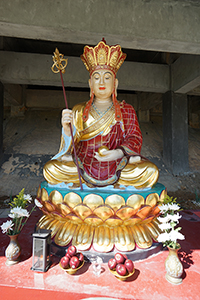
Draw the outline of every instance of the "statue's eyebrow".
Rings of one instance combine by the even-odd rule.
[[[95,72],[91,75],[94,76],[96,74],[100,75],[100,73],[96,71],[97,72]]]
[[[112,73],[108,71],[104,74],[106,75],[107,74],[112,75]]]
[[[96,76],[94,75],[96,74],[100,75],[101,74],[97,71],[93,73],[92,76]],[[106,71],[104,75],[108,74],[112,76],[112,73],[108,71]]]

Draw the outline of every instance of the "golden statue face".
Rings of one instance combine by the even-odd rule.
[[[117,88],[117,86],[116,86],[118,82],[111,70],[105,69],[102,69],[94,71],[89,81],[90,88],[93,90],[94,94],[97,98],[104,99],[111,97],[114,87]]]

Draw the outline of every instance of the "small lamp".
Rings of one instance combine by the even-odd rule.
[[[37,271],[40,272],[46,272],[49,268],[51,264],[50,258],[51,248],[51,230],[41,229],[38,230],[38,231],[32,234],[33,238],[33,257],[31,270]]]

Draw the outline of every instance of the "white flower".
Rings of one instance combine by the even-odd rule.
[[[179,232],[175,230],[171,230],[170,234],[169,232],[170,237],[170,241],[171,240],[176,243],[177,239],[180,240],[184,240],[185,239],[184,235]]]
[[[20,208],[22,207],[15,207],[10,210],[10,214],[8,215],[10,218],[14,218],[27,217],[28,219],[29,215],[29,212],[25,209]]]
[[[167,214],[167,216],[165,217],[158,217],[157,220],[162,223],[166,223],[171,220],[169,216],[171,216]]]
[[[159,235],[157,239],[158,241],[159,242],[163,243],[170,240],[170,234],[165,232],[163,233],[162,233]]]
[[[36,206],[40,208],[44,206],[40,203],[40,200],[39,202],[36,198],[34,201]]]
[[[171,227],[170,223],[163,223],[158,225],[161,230],[166,230],[171,229]]]
[[[5,233],[10,229],[11,230],[13,230],[12,227],[14,225],[11,220],[4,222],[1,226],[2,232]]]
[[[174,203],[170,204],[168,204],[170,210],[171,210],[175,211],[180,209],[180,206],[178,204]]]
[[[32,200],[32,198],[30,194],[24,194],[24,199],[28,201],[30,203]]]
[[[163,205],[159,206],[159,208],[161,212],[165,212],[169,210],[169,205],[167,204],[161,204]]]
[[[170,215],[171,222],[172,221],[177,222],[178,224],[178,220],[182,217],[181,216],[178,212],[177,214]]]

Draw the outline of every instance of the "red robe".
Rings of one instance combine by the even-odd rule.
[[[110,131],[107,135],[102,135],[100,131],[94,138],[88,140],[84,140],[80,139],[78,144],[76,148],[77,154],[79,161],[79,165],[81,172],[82,177],[88,182],[96,186],[104,186],[115,183],[119,178],[121,172],[128,162],[130,156],[139,155],[141,150],[142,142],[142,135],[139,126],[136,114],[134,108],[130,105],[124,101],[120,103],[121,113],[122,111],[123,124],[120,122],[115,122]],[[104,162],[99,162],[94,156],[100,146],[106,146],[110,150],[116,149],[120,149],[124,152],[125,156],[124,157],[114,161]]]

